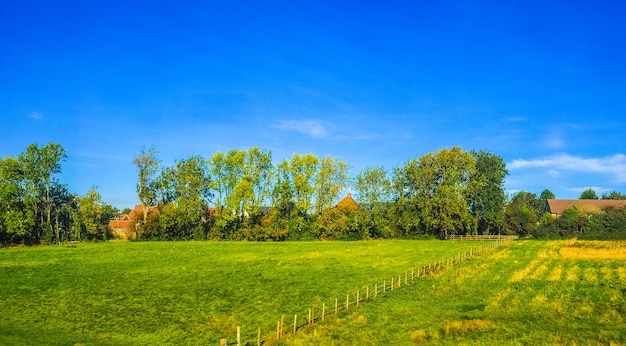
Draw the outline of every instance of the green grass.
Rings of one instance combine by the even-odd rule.
[[[477,242],[448,242],[432,240],[427,241],[309,242],[266,243],[186,242],[106,243],[0,249],[0,344],[12,345],[133,344],[217,344],[222,337],[234,338],[238,324],[243,327],[245,339],[256,340],[257,326],[262,328],[264,337],[272,334],[281,315],[305,314],[306,309],[313,303],[326,302],[410,269],[431,263],[477,246]],[[395,301],[401,304],[404,295],[423,296],[429,289],[431,280],[434,289],[437,279],[424,279],[424,288],[411,295],[408,290],[372,304],[366,309],[376,309],[388,304],[392,310]],[[345,343],[359,342],[347,337]],[[402,328],[401,320],[394,328]]]
[[[626,242],[588,242],[575,241],[519,241],[505,245],[470,259],[433,277],[425,277],[356,310],[350,311],[324,323],[308,327],[293,338],[284,339],[282,343],[292,345],[411,345],[422,344],[445,345],[615,345],[626,344]]]

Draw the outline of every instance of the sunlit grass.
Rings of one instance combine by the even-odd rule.
[[[542,241],[521,241],[506,245],[460,264],[433,277],[424,278],[403,289],[361,308],[359,315],[364,316],[365,324],[358,324],[349,317],[342,317],[339,324],[318,325],[315,338],[306,333],[297,339],[300,345],[332,344],[332,340],[342,340],[341,345],[383,345],[387,344],[402,345],[422,344],[435,345],[526,345],[530,344],[545,345],[626,345],[626,282],[624,278],[626,262],[613,256],[609,258],[572,258],[560,256],[560,247],[572,247],[610,250],[623,247],[620,242],[592,242],[587,246],[586,241]],[[499,258],[494,265],[493,258]]]
[[[432,241],[309,242],[278,243],[174,242],[77,244],[73,245],[2,249],[0,253],[0,291],[2,295],[0,309],[0,344],[12,345],[55,344],[63,345],[82,344],[217,344],[222,337],[235,337],[237,326],[242,326],[244,337],[256,340],[257,328],[262,327],[264,337],[272,333],[281,315],[304,314],[310,304],[340,297],[386,278],[457,254],[477,246],[476,242]]]

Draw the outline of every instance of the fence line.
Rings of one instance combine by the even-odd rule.
[[[450,235],[446,236],[447,241],[448,240],[503,240],[508,241],[518,239],[518,235]]]
[[[388,292],[410,284],[419,277],[433,275],[441,271],[446,268],[462,262],[469,258],[513,240],[517,238],[512,236],[477,236],[452,236],[448,239],[459,240],[496,240],[480,246],[476,248],[472,248],[454,256],[446,258],[424,266],[410,269],[397,276],[391,276],[388,282],[386,278],[382,280],[382,285],[378,282],[374,283],[373,299],[377,298],[379,294],[384,294]],[[314,325],[318,321],[323,321],[328,315],[338,315],[339,313],[349,311],[350,307],[358,307],[363,303],[370,301],[370,285],[365,286],[366,291],[365,298],[358,289],[353,295],[347,292],[345,304],[339,304],[339,299],[335,297],[335,303],[334,310],[326,311],[326,303],[322,303],[321,314],[316,317],[315,305],[308,307],[308,318],[302,323],[297,314],[294,314],[293,323],[293,327],[290,334],[295,335],[297,331],[310,325]],[[257,333],[256,343],[247,342],[250,346],[255,344],[259,346],[269,342],[276,342],[287,334],[284,329],[285,315],[281,316],[277,323],[276,333],[269,336],[262,340],[261,337],[261,328],[258,326]],[[237,326],[237,330],[236,345],[241,346],[242,342],[240,326]],[[220,339],[220,345],[228,345],[225,339]],[[472,239],[464,238],[456,238],[459,237],[472,237]],[[486,238],[488,237],[498,237],[496,238]]]

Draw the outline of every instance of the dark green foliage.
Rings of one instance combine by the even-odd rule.
[[[616,208],[612,207],[598,212],[586,212],[577,208],[571,208],[564,211],[563,214],[556,218],[549,215],[542,219],[540,225],[533,234],[538,238],[546,238],[550,239],[563,238],[569,238],[607,240],[626,239],[626,208]]]
[[[593,199],[597,200],[598,198],[598,196],[595,190],[590,188],[582,192],[579,198],[580,199]]]

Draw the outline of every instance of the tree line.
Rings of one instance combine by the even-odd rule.
[[[346,161],[330,156],[319,157],[312,154],[296,154],[275,163],[271,152],[257,147],[215,153],[206,159],[198,155],[178,160],[169,166],[163,166],[155,147],[143,147],[133,161],[137,171],[137,197],[143,213],[135,219],[137,240],[150,240],[346,240],[397,238],[444,237],[455,234],[516,234],[521,236],[554,237],[578,234],[596,234],[605,228],[626,226],[626,217],[621,209],[606,211],[598,221],[582,212],[557,219],[545,217],[545,201],[555,196],[547,189],[539,197],[529,192],[519,192],[509,198],[502,187],[508,172],[502,158],[487,151],[466,151],[459,147],[446,148],[411,159],[389,171],[381,167],[369,167],[350,178]],[[58,179],[66,154],[61,145],[53,142],[43,146],[32,144],[16,157],[0,158],[0,244],[62,243],[66,241],[105,240],[111,237],[107,222],[121,212],[103,201],[95,186],[84,196],[73,195]],[[337,202],[348,191],[354,192],[357,203],[337,206]],[[613,199],[625,197],[616,191],[601,197]],[[594,198],[595,191],[584,192],[581,198]]]
[[[52,142],[46,145],[31,144],[27,146],[26,150],[15,157],[0,158],[0,244],[21,244],[60,243],[68,241],[93,240],[97,239],[104,240],[108,238],[108,220],[120,213],[117,209],[103,201],[95,186],[84,197],[70,193],[65,185],[59,183],[58,176],[61,172],[61,165],[67,157],[66,152],[60,144]]]
[[[134,160],[138,172],[137,195],[144,212],[138,231],[138,238],[171,240],[184,239],[265,240],[409,238],[428,236],[443,237],[451,234],[506,233],[504,222],[506,195],[503,187],[504,179],[508,173],[503,158],[486,151],[465,151],[458,147],[447,148],[411,160],[389,172],[381,167],[367,168],[353,177],[348,176],[348,163],[328,155],[320,158],[312,154],[294,154],[274,165],[271,152],[254,147],[247,150],[234,149],[227,152],[217,152],[207,159],[195,156],[177,161],[170,167],[162,167],[155,148],[144,148]],[[352,208],[335,207],[338,200],[349,188],[355,192],[359,204]],[[150,207],[158,208],[158,215],[149,218]]]

